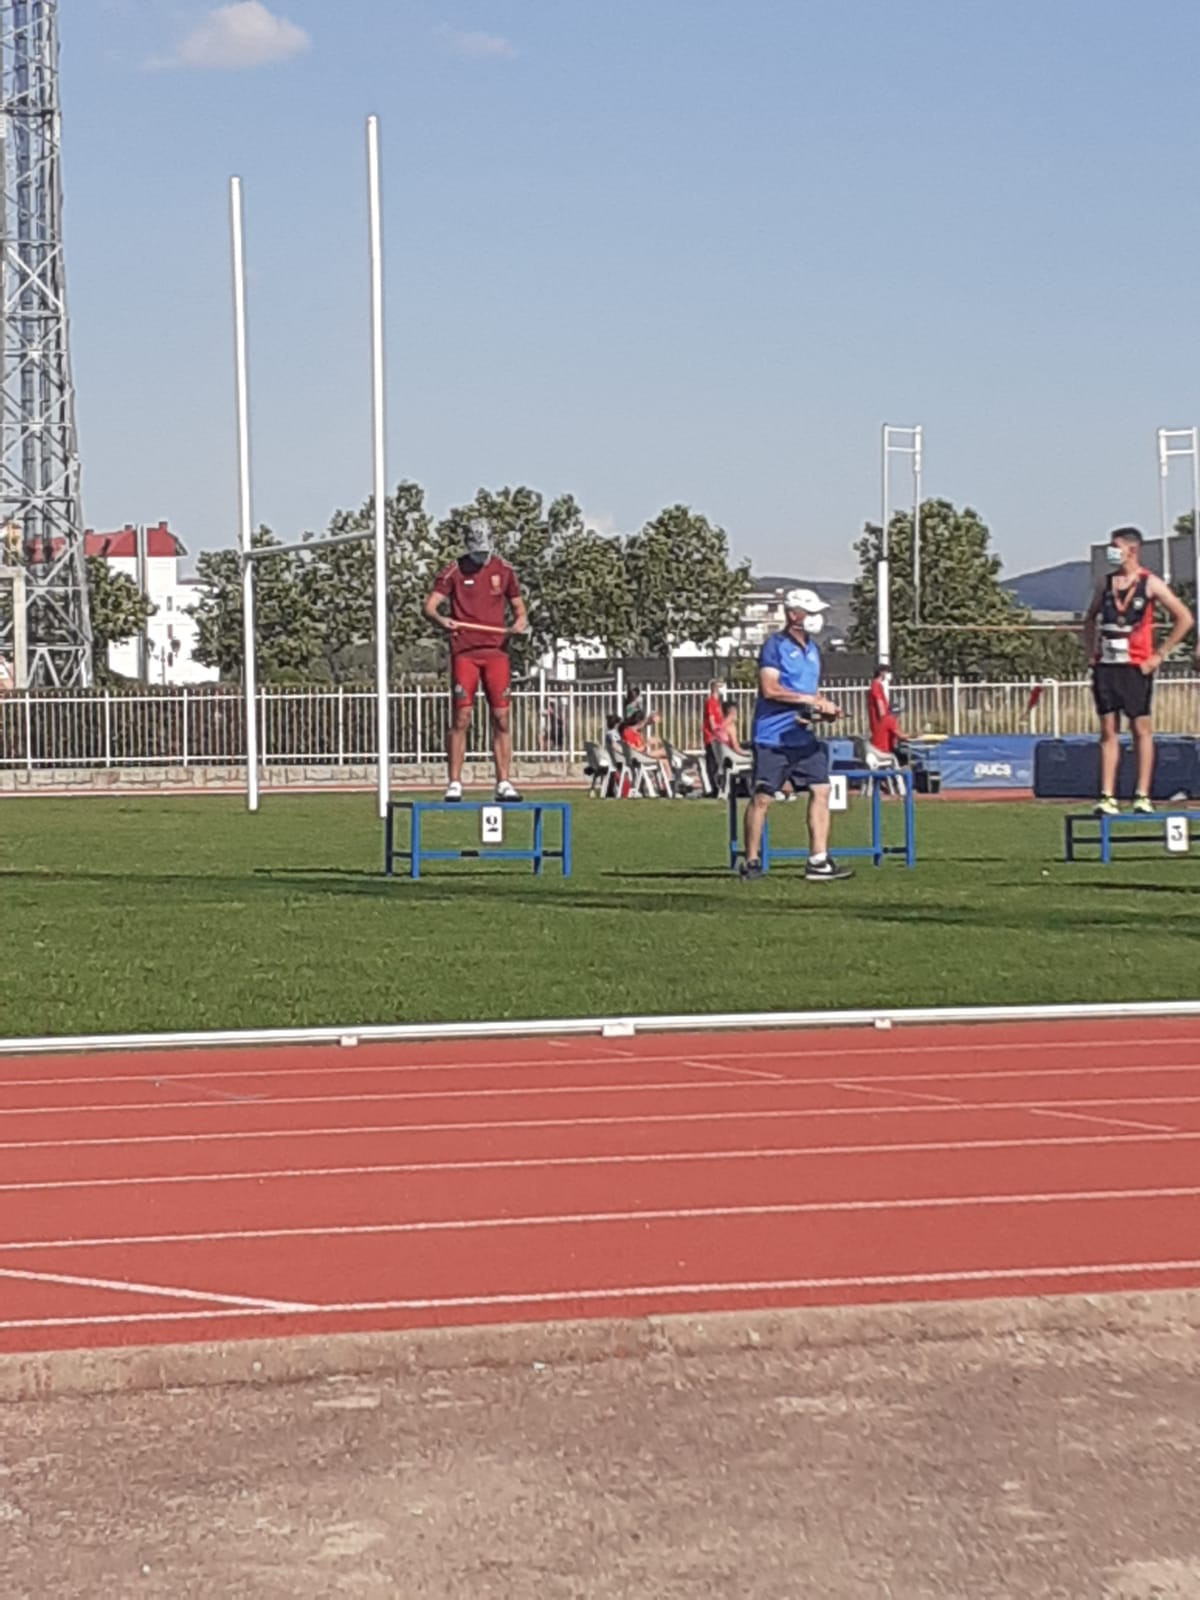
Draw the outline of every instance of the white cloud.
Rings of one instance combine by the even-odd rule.
[[[439,31],[446,44],[455,54],[472,59],[512,60],[517,56],[517,50],[509,40],[501,36],[478,31],[465,31],[443,27]]]
[[[307,51],[311,46],[310,36],[303,28],[271,12],[262,0],[234,0],[214,8],[194,30],[184,38],[174,56],[168,61],[150,63],[155,66],[175,66],[214,70],[237,70],[266,65],[290,59]]]
[[[585,526],[606,537],[611,537],[617,534],[618,530],[615,516],[610,512],[590,512],[585,510],[581,513]]]

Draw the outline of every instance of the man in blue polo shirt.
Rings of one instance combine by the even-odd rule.
[[[826,604],[812,589],[789,590],[784,599],[785,627],[768,638],[759,655],[758,693],[753,722],[753,794],[746,813],[745,854],[741,869],[744,878],[762,877],[761,843],[768,810],[774,798],[789,782],[795,790],[807,789],[810,850],[804,877],[812,881],[830,881],[852,877],[851,870],[837,865],[828,852],[830,828],[828,750],[813,731],[813,719],[839,717],[840,709],[820,693],[821,655],[814,636],[821,631]]]

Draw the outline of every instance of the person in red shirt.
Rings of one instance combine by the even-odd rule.
[[[477,691],[482,687],[490,709],[497,801],[518,802],[522,798],[510,780],[511,762],[510,699],[511,673],[508,644],[510,635],[527,631],[527,613],[513,566],[494,553],[489,526],[479,518],[469,525],[464,536],[464,554],[440,573],[425,604],[425,615],[450,635],[452,714],[448,738],[448,784],[444,799],[459,802],[463,796],[462,774],[468,733]]]
[[[726,742],[726,717],[723,700],[724,685],[721,680],[715,679],[709,682],[708,693],[704,706],[702,728],[704,754],[711,792],[715,794],[719,792],[719,773],[716,746]]]
[[[868,717],[871,749],[879,753],[893,758],[903,736],[896,716],[891,706],[890,691],[890,674],[887,667],[881,664],[877,668],[869,690],[868,701]]]

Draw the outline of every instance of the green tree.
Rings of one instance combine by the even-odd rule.
[[[1197,628],[1193,628],[1173,658],[1177,662],[1187,662],[1189,666],[1194,665],[1198,639]],[[1182,582],[1171,585],[1192,611],[1194,617],[1200,616],[1197,606],[1197,586],[1195,582]],[[1177,518],[1173,528],[1176,534],[1191,536],[1193,529],[1193,513],[1188,511]]]
[[[95,555],[85,558],[93,641],[93,675],[97,683],[111,682],[113,675],[108,664],[109,647],[125,643],[141,634],[157,608],[142,594],[134,580],[126,574],[114,571],[107,561]]]
[[[404,480],[386,501],[389,660],[392,674],[431,665],[436,653],[420,609],[438,571],[449,557],[445,544],[426,511],[422,488]],[[325,550],[318,548],[304,558],[304,584],[320,630],[322,659],[330,676],[339,681],[372,677],[374,670],[375,607],[375,554],[373,538]],[[355,512],[336,511],[327,530],[329,536],[374,529],[374,497]]]
[[[304,573],[305,556],[289,553],[258,562],[255,577],[257,661],[259,679],[264,682],[300,681],[317,676],[322,657],[321,622]],[[202,597],[189,611],[197,620],[198,636],[194,657],[203,664],[217,668],[223,680],[241,680],[243,657],[242,566],[239,552],[226,550],[201,554],[196,565]],[[268,548],[281,542],[263,526],[253,536],[254,548]]]
[[[627,542],[625,557],[633,609],[634,638],[650,653],[665,658],[672,685],[674,681],[674,649],[686,642],[713,652],[739,620],[750,583],[749,562],[731,568],[726,532],[686,506],[676,505],[661,512]]]
[[[569,646],[597,642],[611,658],[627,653],[633,632],[633,606],[624,548],[620,538],[604,536],[589,528],[573,528],[553,546],[546,564],[542,602],[551,639]]]
[[[1031,612],[1017,602],[1000,580],[1001,560],[990,548],[990,531],[976,512],[944,500],[929,500],[921,508],[921,626],[915,626],[912,513],[899,512],[891,519],[889,543],[892,664],[908,678],[958,677],[979,680],[1000,676],[1075,676],[1085,664],[1079,632],[1033,630]],[[854,648],[875,653],[877,573],[881,542],[879,525],[867,525],[855,548],[861,570],[853,587],[850,643]]]

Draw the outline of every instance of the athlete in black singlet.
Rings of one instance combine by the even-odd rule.
[[[1129,721],[1134,743],[1137,771],[1133,810],[1145,812],[1153,811],[1150,795],[1154,761],[1153,729],[1151,715],[1155,671],[1194,625],[1191,612],[1162,579],[1141,564],[1142,535],[1136,528],[1121,528],[1112,533],[1107,554],[1114,570],[1097,590],[1085,619],[1085,643],[1093,664],[1093,695],[1101,726],[1101,794],[1096,814],[1117,814],[1116,788],[1120,755],[1119,719],[1123,714]],[[1155,606],[1167,612],[1172,622],[1171,632],[1159,648],[1154,643]]]

